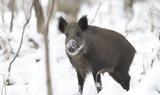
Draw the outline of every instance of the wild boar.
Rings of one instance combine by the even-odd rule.
[[[94,26],[88,25],[88,23],[87,16],[82,16],[78,22],[79,23],[73,22],[69,23],[62,17],[59,18],[58,27],[61,33],[63,33],[66,35],[65,46],[65,50],[70,61],[73,66],[76,70],[78,79],[78,82],[80,86],[80,90],[82,93],[83,89],[84,81],[86,77],[89,72],[93,73],[93,75],[94,81],[99,83],[100,85],[97,89],[99,92],[101,89],[101,82],[100,73],[108,72],[110,76],[112,76],[124,89],[129,90],[129,87],[130,77],[128,73],[130,65],[131,64],[133,59],[136,52],[135,48],[131,45],[131,44],[124,36],[119,33],[112,30],[102,28]]]

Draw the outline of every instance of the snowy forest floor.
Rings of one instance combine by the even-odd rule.
[[[111,29],[119,32],[125,36],[133,45],[136,48],[137,52],[135,57],[130,68],[129,74],[131,75],[130,90],[128,91],[124,90],[121,86],[108,75],[108,73],[102,74],[101,73],[102,79],[103,90],[97,95],[160,95],[160,44],[159,38],[160,28],[160,4],[159,0],[147,0],[136,2],[133,7],[134,14],[130,20],[130,14],[123,10],[123,5],[120,0],[106,0],[101,6],[95,18],[94,15],[98,5],[96,2],[94,5],[90,6],[86,4],[83,4],[78,15],[79,19],[83,15],[87,15],[89,22],[95,19],[93,23],[88,23],[90,24],[105,28]],[[10,26],[10,22],[11,14],[8,10],[4,15],[4,23],[1,17],[0,20],[0,44],[4,42],[5,47],[0,46],[0,95],[46,95],[46,80],[44,58],[44,40],[41,34],[37,33],[36,23],[36,19],[34,11],[32,11],[31,19],[25,31],[23,43],[21,50],[17,58],[13,64],[11,72],[11,79],[14,85],[7,86],[4,84],[4,80],[7,79],[9,62],[12,60],[17,51],[20,41],[22,31],[25,20],[25,16],[23,11],[20,11],[15,17],[13,27],[13,32],[9,32]],[[65,17],[66,15],[60,12],[56,12],[55,17],[49,28],[49,36],[50,58],[52,77],[53,95],[79,95],[78,90],[78,83],[75,70],[71,65],[67,56],[66,57],[64,42],[66,37],[58,31],[57,26],[57,21],[59,16]],[[90,73],[86,80],[84,87],[83,95],[96,95],[97,92],[93,81],[93,77]],[[0,12],[0,18],[2,15]]]

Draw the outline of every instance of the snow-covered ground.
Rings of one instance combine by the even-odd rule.
[[[78,15],[79,19],[83,15],[87,14],[88,19],[90,24],[95,25],[101,27],[112,29],[117,31],[124,35],[133,45],[136,48],[137,52],[130,69],[131,81],[130,90],[126,91],[115,81],[106,73],[101,75],[102,77],[102,83],[103,87],[102,91],[98,93],[98,95],[160,95],[160,56],[160,43],[159,39],[160,27],[160,22],[156,21],[160,19],[160,4],[159,0],[138,1],[133,5],[134,16],[128,24],[129,14],[123,10],[123,6],[122,0],[104,0],[102,5],[99,10],[93,23],[90,22],[94,19],[94,15],[98,6],[98,3],[93,4],[95,5],[90,6],[86,4],[83,4],[80,11]],[[36,32],[36,19],[33,11],[32,16],[30,22],[27,26],[21,51],[15,62],[13,63],[11,73],[11,79],[15,85],[6,86],[6,88],[4,84],[4,79],[6,79],[8,74],[8,69],[9,63],[12,59],[17,51],[20,41],[23,26],[25,22],[25,17],[23,12],[19,12],[15,17],[14,21],[13,32],[10,34],[9,29],[11,14],[10,12],[5,12],[5,22],[3,23],[0,17],[0,42],[8,42],[5,48],[4,47],[0,48],[0,95],[46,95],[46,80],[44,58],[44,48],[43,43],[44,41],[42,35]],[[64,46],[65,36],[58,31],[57,26],[57,20],[59,16],[65,17],[64,13],[57,12],[53,21],[50,26],[49,31],[50,60],[51,66],[52,77],[53,95],[79,95],[78,90],[78,83],[75,71],[71,65],[65,53]],[[83,95],[96,95],[97,92],[93,81],[93,77],[90,73],[85,82]],[[129,31],[126,35],[125,29]],[[38,47],[37,49],[35,43],[38,43]],[[0,15],[1,18],[1,12]],[[9,52],[12,51],[12,53]]]

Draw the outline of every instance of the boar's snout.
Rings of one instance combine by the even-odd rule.
[[[70,39],[66,45],[67,50],[71,53],[74,53],[78,47],[78,46],[77,42],[73,39],[71,39],[71,41]]]
[[[74,56],[78,54],[79,52],[80,54],[80,52],[84,47],[84,42],[81,43],[81,44],[76,41],[77,40],[72,39],[67,42],[66,43],[66,51],[70,56]]]

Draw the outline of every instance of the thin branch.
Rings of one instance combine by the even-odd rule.
[[[5,5],[3,0],[0,0],[0,8],[2,16],[1,18],[2,20],[3,25],[5,23],[4,16],[4,11],[3,7],[5,7],[1,5]]]
[[[22,46],[24,33],[25,32],[25,28],[26,26],[29,22],[29,21],[28,19],[23,27],[23,31],[21,37],[21,41],[17,52],[15,56],[12,61],[11,60],[8,70],[9,74],[10,73],[11,67],[13,63],[16,59],[19,53]]]
[[[10,28],[10,32],[14,31],[13,30],[13,25],[14,15],[14,11],[11,12],[11,17]]]
[[[26,19],[26,22],[23,27],[23,31],[21,37],[21,41],[17,52],[15,56],[11,61],[9,65],[8,72],[9,72],[9,76],[10,76],[11,68],[13,63],[16,59],[21,49],[23,42],[23,40],[25,29],[30,20],[31,16],[31,12],[33,5],[32,6],[30,10],[30,15],[28,19]]]
[[[127,29],[129,24],[132,20],[134,17],[134,12],[131,17],[129,17],[126,23],[125,32],[126,33],[125,37],[127,37],[129,33],[128,29]]]
[[[53,16],[54,8],[54,4],[55,0],[52,0],[50,1],[51,3],[50,2],[48,6],[47,17],[48,15],[47,20],[47,26],[48,26],[52,16]]]
[[[105,0],[101,2],[99,2],[99,4],[94,15],[94,17],[90,23],[91,24],[94,22],[97,16],[98,12],[100,9],[102,5]]]
[[[37,26],[38,32],[42,33],[42,35],[44,31],[43,31],[45,23],[45,18],[44,17],[42,8],[40,4],[39,0],[35,0],[34,5],[36,15],[37,21]]]
[[[7,91],[5,81],[5,75],[4,78],[4,83],[5,95],[7,95]]]

